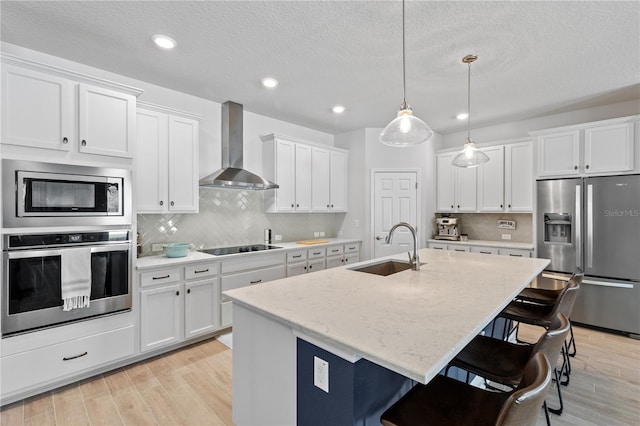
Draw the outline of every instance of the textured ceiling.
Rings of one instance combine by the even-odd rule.
[[[335,134],[364,127],[384,127],[395,115],[402,100],[401,1],[78,1],[4,1],[0,2],[1,40],[219,102],[231,100],[244,104],[246,110]],[[449,133],[466,127],[453,117],[466,109],[467,69],[460,59],[470,52],[480,56],[472,66],[472,124],[477,127],[528,118],[550,113],[640,98],[640,2],[568,2],[406,1],[407,99],[415,113],[439,133]],[[153,47],[150,36],[157,33],[169,34],[178,41],[178,47],[169,53]],[[280,86],[274,90],[263,89],[259,82],[264,75],[278,78]],[[339,117],[330,111],[334,104],[346,105],[347,111]]]

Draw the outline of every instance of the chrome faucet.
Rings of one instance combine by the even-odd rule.
[[[403,226],[409,229],[412,234],[413,238],[413,257],[410,252],[408,253],[409,257],[409,261],[412,270],[417,271],[420,269],[420,262],[418,252],[418,246],[417,235],[416,231],[414,227],[408,223],[404,222],[400,222],[392,227],[387,236],[385,240],[386,244],[391,244],[393,234],[396,228]]]

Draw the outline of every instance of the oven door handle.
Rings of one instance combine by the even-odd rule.
[[[8,259],[15,259],[36,258],[41,257],[60,256],[62,249],[43,249],[41,250],[26,250],[6,251],[5,253]]]
[[[105,252],[116,251],[124,251],[132,249],[129,243],[124,243],[122,244],[107,244],[103,245],[91,246],[91,253]]]

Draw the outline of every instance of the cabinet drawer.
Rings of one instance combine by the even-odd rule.
[[[122,328],[82,338],[24,352],[2,358],[1,377],[2,393],[3,397],[20,390],[44,385],[52,381],[83,372],[107,363],[133,355],[134,349],[134,326],[128,326]]]
[[[218,263],[212,263],[210,264],[202,264],[190,265],[185,267],[185,278],[186,280],[203,278],[208,277],[216,276],[218,273]]]
[[[242,254],[238,256],[238,258],[230,260],[224,260],[221,265],[221,273],[226,274],[247,271],[245,270],[271,267],[276,265],[284,267],[286,256],[284,252],[268,254],[259,253],[255,255],[251,254]]]
[[[451,251],[464,252],[470,252],[471,250],[469,246],[455,245],[450,245],[452,244],[448,245],[448,249]]]
[[[295,251],[289,252],[287,254],[287,261],[288,263],[295,262],[299,262],[307,259],[307,251],[305,250],[299,250]]]
[[[286,277],[285,276],[285,270],[284,265],[279,266],[250,271],[224,276],[222,276],[221,283],[221,291],[225,291],[246,286],[265,282]]]
[[[326,248],[316,248],[312,249],[308,249],[307,255],[308,259],[312,259],[321,258],[325,257],[326,252]]]
[[[337,246],[331,246],[327,248],[326,256],[334,256],[343,254],[343,246],[341,245]]]
[[[355,243],[353,244],[345,244],[344,247],[344,253],[354,253],[359,252],[359,244]]]
[[[141,279],[140,283],[141,287],[145,287],[175,282],[180,281],[181,277],[181,272],[180,268],[172,268],[170,269],[165,269],[143,272],[141,274]]]
[[[497,255],[499,251],[498,248],[492,247],[487,247],[471,246],[471,252],[475,253],[488,254],[493,255]]]
[[[515,257],[531,257],[531,251],[527,250],[511,249],[501,248],[500,247],[498,255],[503,255]]]
[[[433,243],[429,243],[429,247],[430,249],[439,250],[447,250],[447,244]]]

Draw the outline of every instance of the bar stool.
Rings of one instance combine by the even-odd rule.
[[[511,335],[515,329],[516,335],[516,340],[520,342],[518,336],[519,324],[522,323],[538,326],[548,329],[559,311],[569,318],[582,281],[582,276],[577,275],[574,279],[570,279],[567,285],[562,289],[553,305],[543,305],[532,303],[513,301],[497,316],[519,323],[514,328],[509,331],[508,335]],[[559,374],[567,379],[561,382],[562,385],[568,385],[571,369],[570,360],[566,343],[562,348],[563,363]],[[561,414],[553,410],[549,410],[557,414]]]
[[[546,305],[552,305],[554,304],[562,289],[550,289],[527,287],[520,292],[518,296],[516,296],[515,300],[520,301]],[[571,322],[570,323],[570,338],[567,345],[568,355],[572,357],[575,357],[577,350]],[[579,279],[581,284],[584,273],[581,268],[577,268],[569,279]]]
[[[522,379],[516,389],[508,392],[492,392],[478,388],[442,375],[438,375],[426,385],[418,384],[383,413],[380,420],[383,426],[454,425],[479,425],[484,424],[501,425],[535,425],[539,410],[551,385],[551,369],[548,361],[542,353],[537,353],[526,365]]]
[[[521,380],[524,369],[530,359],[538,353],[544,354],[550,362],[556,380],[560,409],[550,410],[555,413],[562,412],[563,408],[563,403],[560,384],[560,376],[555,364],[568,333],[570,325],[569,321],[564,314],[559,312],[551,322],[550,326],[534,345],[527,345],[517,344],[481,335],[476,336],[450,363],[445,372],[445,376],[450,367],[457,367],[497,383],[511,387],[517,386]],[[545,403],[545,413],[548,425],[550,423]]]

